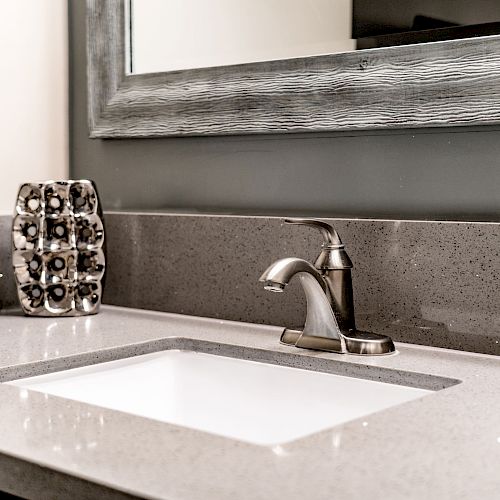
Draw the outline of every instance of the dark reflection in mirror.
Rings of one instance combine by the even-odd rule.
[[[500,2],[496,0],[376,0],[353,0],[353,37],[357,40],[356,44],[357,50],[361,49],[460,39],[474,37],[500,34]]]

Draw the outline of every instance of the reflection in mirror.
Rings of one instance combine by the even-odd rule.
[[[150,73],[265,61],[335,53],[369,48],[457,39],[478,36],[500,34],[500,2],[496,0],[379,0],[183,0],[128,0],[128,69],[130,73]]]
[[[218,66],[290,58],[315,54],[341,52],[353,50],[355,45],[351,36],[352,0],[242,0],[131,0],[129,12],[131,16],[131,60],[133,73],[147,73],[213,66]]]

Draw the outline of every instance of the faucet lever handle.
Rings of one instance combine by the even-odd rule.
[[[295,224],[304,225],[318,229],[321,233],[323,237],[324,241],[324,246],[331,248],[342,248],[343,246],[342,242],[338,234],[334,228],[329,224],[319,220],[314,219],[300,218],[288,218],[283,221],[288,224]]]

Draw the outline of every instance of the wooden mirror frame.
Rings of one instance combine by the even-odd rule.
[[[136,75],[127,75],[125,69],[125,0],[87,0],[87,39],[88,117],[90,138],[132,138],[149,137],[313,132],[373,129],[392,129],[495,124],[500,123],[500,35],[470,39],[365,50],[355,52],[218,67]]]

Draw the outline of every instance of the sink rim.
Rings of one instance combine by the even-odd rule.
[[[372,364],[348,362],[350,355],[340,354],[331,354],[327,357],[323,351],[321,357],[310,356],[311,352],[297,349],[291,351],[277,343],[276,349],[260,348],[232,343],[211,341],[181,336],[171,336],[154,340],[65,356],[47,360],[41,360],[0,369],[0,384],[16,380],[98,364],[166,350],[183,350],[206,353],[231,358],[247,360],[323,373],[327,373],[434,391],[440,391],[461,384],[463,380],[433,374],[389,368]],[[356,356],[362,360],[370,360],[365,356]]]

